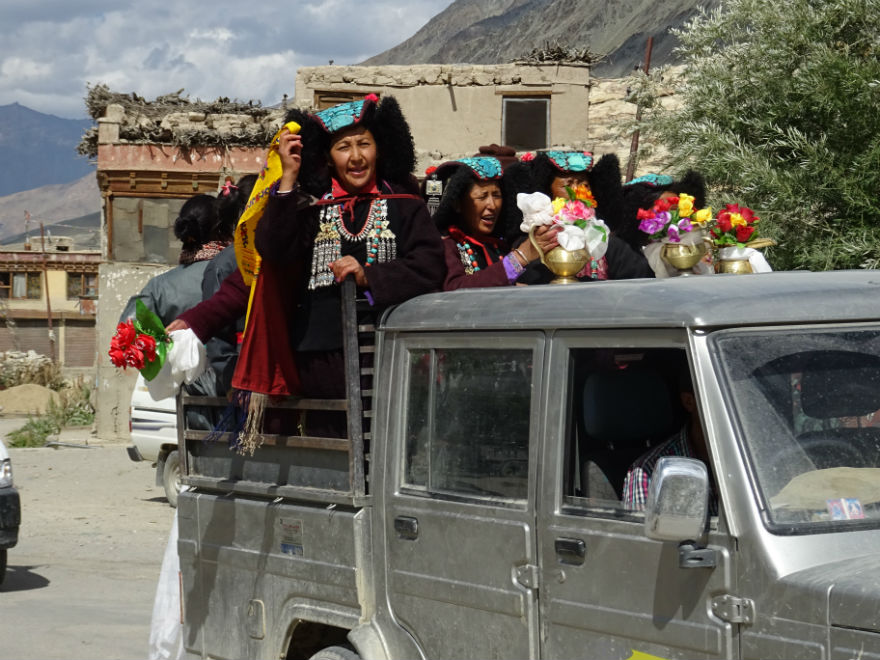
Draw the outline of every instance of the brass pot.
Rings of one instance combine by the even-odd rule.
[[[529,239],[540,255],[541,262],[556,276],[550,284],[570,284],[578,281],[575,275],[581,271],[590,260],[590,253],[585,249],[570,251],[558,246],[544,254],[534,237],[534,227],[529,232]]]
[[[718,266],[718,273],[747,274],[754,272],[748,259],[744,258],[739,258],[737,259],[719,259]]]
[[[672,266],[677,270],[679,275],[687,276],[693,274],[692,269],[703,258],[707,251],[705,243],[701,241],[695,244],[665,243],[661,249],[661,258]]]

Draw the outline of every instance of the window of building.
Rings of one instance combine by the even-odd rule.
[[[409,353],[404,482],[410,489],[434,496],[448,496],[477,499],[498,498],[525,500],[528,494],[530,416],[533,385],[533,351],[529,349],[417,349]]]
[[[73,300],[77,299],[81,296],[97,296],[97,283],[98,277],[97,273],[71,272],[67,272],[67,300]]]
[[[338,91],[315,91],[315,105],[318,111],[326,109],[338,104],[361,100],[369,93],[377,93],[375,92],[360,92]]]
[[[504,97],[502,112],[502,143],[521,151],[527,150],[546,149],[550,144],[549,133],[550,99],[547,95],[540,97]]]
[[[42,295],[42,274],[38,272],[18,272],[0,271],[0,297],[8,299],[40,299]]]

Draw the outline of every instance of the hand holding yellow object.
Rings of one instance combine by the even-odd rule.
[[[301,126],[296,122],[291,121],[286,123],[275,135],[270,143],[266,161],[255,184],[245,208],[239,220],[235,234],[235,252],[238,265],[246,284],[250,285],[259,269],[259,257],[254,246],[254,233],[258,222],[263,213],[271,186],[281,178],[282,172],[281,160],[278,151],[281,135],[285,129],[293,133],[299,133]]]

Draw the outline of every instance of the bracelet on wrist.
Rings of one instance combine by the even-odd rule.
[[[523,266],[529,265],[527,264],[531,262],[519,248],[513,248],[513,250],[518,256],[522,258],[523,262],[522,263]]]

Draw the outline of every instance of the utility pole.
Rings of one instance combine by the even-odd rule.
[[[625,179],[626,182],[631,181],[634,177],[637,156],[639,144],[640,130],[637,128],[633,134],[631,144]],[[647,43],[643,71],[647,75],[649,71],[652,51],[653,37],[649,35]],[[636,115],[636,121],[640,123],[642,116],[642,109],[641,105],[637,104]]]
[[[46,299],[48,327],[48,335],[50,346],[50,357],[53,364],[56,360],[56,347],[55,334],[53,328],[51,305],[49,290],[48,270],[47,257],[45,248],[44,231],[43,223],[41,221],[40,227],[42,259],[43,265],[44,284]]]

